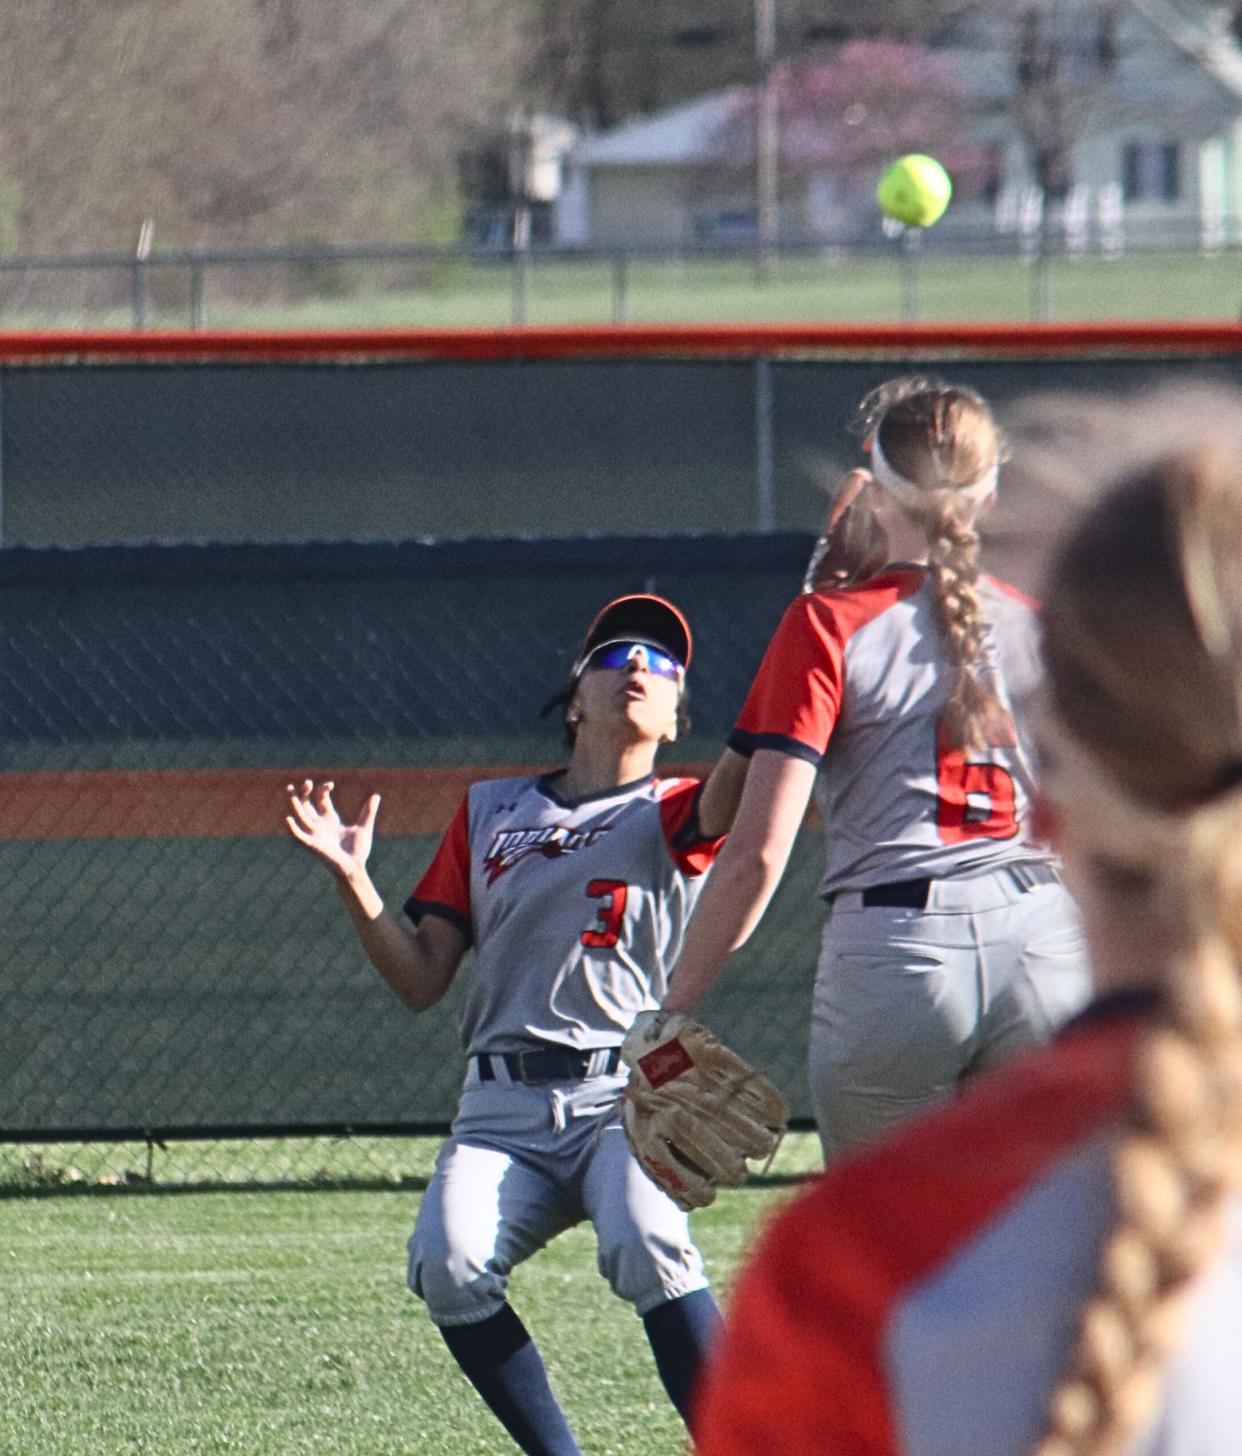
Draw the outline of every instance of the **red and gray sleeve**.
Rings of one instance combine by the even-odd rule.
[[[728,744],[746,757],[758,749],[771,749],[818,764],[825,751],[839,713],[844,675],[845,636],[831,597],[808,595],[796,599],[788,608],[767,649]]]
[[[426,915],[434,915],[446,920],[462,931],[469,941],[473,939],[471,914],[468,794],[461,801],[428,868],[411,893],[404,906],[405,913],[415,925]]]
[[[709,869],[724,842],[724,835],[713,839],[704,836],[698,823],[698,807],[703,785],[698,779],[668,780],[659,802],[661,824],[670,856],[680,872],[689,877],[697,877]]]

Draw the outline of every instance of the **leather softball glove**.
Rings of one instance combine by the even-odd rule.
[[[622,1122],[632,1151],[648,1176],[684,1210],[706,1206],[714,1200],[718,1186],[739,1187],[749,1175],[748,1160],[771,1161],[787,1126],[790,1109],[784,1096],[771,1082],[697,1021],[677,1012],[640,1012],[622,1045],[621,1056],[631,1075],[623,1100]]]

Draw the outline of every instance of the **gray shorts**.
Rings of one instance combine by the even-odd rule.
[[[1077,910],[1064,887],[1054,883],[1025,888],[1018,877],[1001,868],[984,875],[933,881],[925,909],[861,905],[857,893],[838,898],[825,925],[814,993],[809,1068],[811,1096],[826,1161],[874,1138],[907,1117],[952,1094],[967,1077],[1048,1040],[1058,1026],[1087,1002],[1090,992],[1086,949]]]
[[[589,1218],[598,1239],[598,1268],[616,1293],[642,1315],[667,1300],[708,1286],[700,1255],[691,1240],[686,1216],[646,1175],[631,1154],[619,1118],[617,1099],[626,1079],[613,1075],[555,1084],[523,1085],[503,1077],[480,1085],[472,1068],[449,1139],[421,1203],[409,1245],[409,1285],[425,1302],[435,1324],[472,1324],[500,1311],[511,1270],[562,1231]]]

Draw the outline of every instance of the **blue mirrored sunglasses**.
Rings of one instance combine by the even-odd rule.
[[[590,653],[583,666],[583,671],[604,669],[624,670],[638,657],[638,665],[653,674],[673,680],[679,679],[683,666],[672,656],[659,648],[646,643],[633,641],[619,641],[604,644]]]

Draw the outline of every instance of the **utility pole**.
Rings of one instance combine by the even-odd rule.
[[[778,99],[775,83],[775,63],[777,34],[776,0],[754,0],[756,89],[756,163],[755,180],[757,275],[760,281],[767,281],[772,273],[778,229],[779,143]]]

